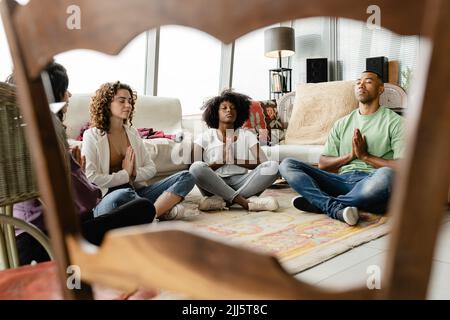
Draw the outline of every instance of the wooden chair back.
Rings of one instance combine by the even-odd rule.
[[[431,269],[435,243],[442,217],[450,179],[450,92],[447,87],[450,80],[450,1],[442,0],[393,1],[387,0],[277,0],[120,0],[116,1],[102,0],[32,0],[24,7],[11,0],[3,0],[1,4],[3,20],[13,58],[21,108],[28,124],[27,130],[43,200],[47,206],[46,219],[59,268],[61,283],[65,283],[67,265],[80,264],[83,279],[130,289],[141,284],[185,293],[194,298],[398,298],[425,298]],[[382,26],[403,35],[421,35],[433,44],[422,66],[416,74],[416,85],[410,101],[407,122],[407,145],[406,154],[397,175],[390,207],[393,229],[382,290],[372,291],[364,287],[337,291],[320,289],[296,280],[286,273],[273,257],[230,246],[181,230],[160,230],[152,232],[141,227],[110,232],[101,247],[96,249],[86,245],[81,237],[68,181],[52,123],[43,78],[40,73],[55,54],[77,48],[86,48],[116,55],[137,35],[151,28],[169,24],[178,24],[202,30],[227,43],[251,31],[278,22],[314,16],[337,16],[365,21],[368,17],[367,8],[375,2],[380,7]],[[65,298],[90,298],[89,286],[84,290],[70,290],[63,286]],[[70,15],[66,12],[80,13],[80,29],[67,28]]]

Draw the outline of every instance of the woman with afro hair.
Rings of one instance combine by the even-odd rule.
[[[273,184],[278,175],[278,161],[268,161],[258,142],[256,135],[252,131],[240,128],[249,117],[249,111],[251,102],[249,97],[229,89],[224,91],[219,95],[208,100],[201,109],[204,109],[203,118],[209,128],[199,137],[194,141],[193,158],[194,162],[189,170],[195,179],[197,185],[204,196],[199,203],[199,209],[204,211],[225,209],[233,204],[237,204],[250,211],[273,211],[278,209],[278,202],[272,197],[258,197],[264,190]]]
[[[194,179],[187,170],[181,171],[169,177],[150,185],[145,183],[156,175],[156,167],[152,159],[136,129],[131,128],[137,95],[128,85],[118,81],[114,83],[105,83],[97,91],[90,104],[90,122],[91,128],[84,132],[82,153],[86,156],[86,175],[90,181],[100,187],[103,196],[115,193],[124,204],[139,197],[148,199],[154,204],[157,218],[164,220],[180,219],[196,213],[180,204],[179,204],[195,185]],[[117,205],[117,201],[111,203],[104,201],[94,210],[94,215],[99,215]]]

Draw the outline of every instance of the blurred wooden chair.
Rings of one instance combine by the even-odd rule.
[[[19,6],[12,0],[3,0],[1,4],[3,20],[13,58],[21,105],[28,124],[27,132],[35,162],[42,196],[49,209],[46,217],[57,262],[61,284],[65,283],[67,266],[74,264],[81,266],[83,280],[89,283],[94,281],[119,288],[135,288],[139,285],[176,291],[194,298],[272,299],[389,298],[425,298],[429,279],[435,242],[443,214],[443,204],[446,197],[450,172],[449,150],[450,146],[450,105],[448,85],[450,81],[450,2],[442,0],[394,1],[376,1],[382,12],[382,26],[404,35],[420,34],[433,42],[430,65],[415,74],[419,83],[410,102],[407,123],[408,134],[406,156],[398,173],[390,207],[393,229],[382,290],[370,290],[365,287],[333,291],[309,285],[295,279],[283,270],[275,258],[205,238],[181,228],[153,230],[143,227],[129,228],[108,233],[100,248],[89,246],[82,239],[73,206],[67,206],[73,202],[61,155],[58,149],[48,107],[45,76],[41,77],[41,72],[53,56],[61,52],[77,48],[93,49],[110,54],[118,54],[132,38],[149,29],[166,24],[180,24],[204,31],[227,43],[251,31],[277,22],[312,16],[336,16],[366,21],[371,0],[303,0],[156,0],[98,1],[76,0],[32,0],[25,6]],[[63,285],[64,298],[79,299],[92,297],[89,286],[84,284],[82,290],[70,290]],[[79,29],[68,28],[67,21],[77,21],[76,11],[81,12]],[[74,10],[70,17],[67,9]]]
[[[25,140],[24,123],[17,103],[15,90],[14,86],[0,82],[0,195],[0,269],[11,268],[15,268],[19,266],[19,258],[15,238],[15,231],[14,227],[18,227],[33,236],[44,248],[51,258],[52,254],[48,237],[41,231],[33,225],[12,216],[13,206],[16,203],[31,199],[38,197],[38,193],[37,184],[31,163],[31,156]]]

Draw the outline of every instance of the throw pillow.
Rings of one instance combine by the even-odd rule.
[[[291,116],[295,98],[295,92],[296,91],[285,94],[277,99],[277,103],[278,113],[279,115],[284,128],[288,127],[289,120]]]
[[[318,83],[298,84],[296,92],[294,106],[286,133],[286,144],[315,145],[324,145],[328,135],[332,127],[337,120],[348,114],[358,107],[358,102],[354,94],[354,81],[336,81],[332,82]]]
[[[251,103],[249,119],[244,123],[243,127],[254,131],[257,135],[261,145],[275,145],[284,139],[284,127],[279,116],[276,102],[272,100],[268,100],[266,101],[252,101]]]
[[[79,134],[76,139],[78,141],[83,141],[83,136],[84,132],[90,128],[90,122],[88,122],[84,124],[81,128]]]

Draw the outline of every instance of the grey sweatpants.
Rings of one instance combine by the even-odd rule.
[[[240,195],[245,198],[260,194],[267,188],[273,184],[278,176],[278,162],[274,161],[267,161],[259,165],[253,170],[245,174],[240,174],[222,178],[211,169],[205,162],[197,161],[192,164],[189,171],[194,178],[196,183],[203,195],[209,196],[216,195],[221,197],[230,204],[237,195]]]

